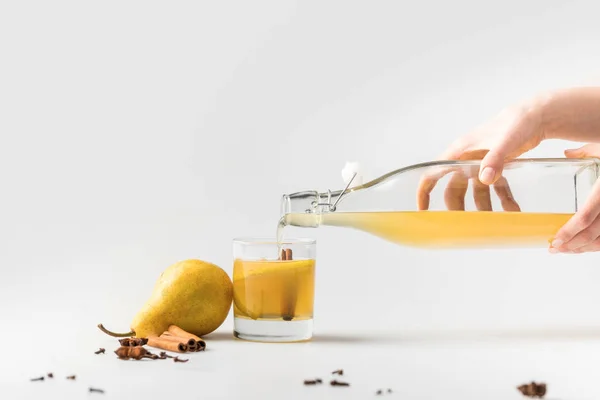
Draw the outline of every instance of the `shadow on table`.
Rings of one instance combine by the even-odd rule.
[[[600,341],[600,326],[590,328],[558,328],[515,330],[473,330],[429,331],[375,332],[335,333],[331,332],[323,333],[316,333],[310,342],[315,343],[342,344],[415,344],[463,342],[524,341],[542,342],[547,341],[567,341],[571,340],[584,341]],[[232,341],[236,340],[231,332],[219,331],[205,336],[206,341]]]
[[[354,333],[316,333],[312,340],[313,343],[350,344],[354,343],[361,344],[367,343],[376,344],[430,343],[494,341],[534,341],[539,342],[546,341],[577,340],[600,341],[600,327],[589,328],[571,329],[554,328],[530,330],[501,330],[427,331],[394,332]]]
[[[232,332],[218,331],[219,332],[214,332],[209,334],[205,336],[202,338],[208,341],[231,341],[235,340],[235,339]]]

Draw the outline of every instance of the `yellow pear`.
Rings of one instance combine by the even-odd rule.
[[[143,337],[160,336],[171,325],[175,325],[184,330],[198,336],[202,336],[214,331],[223,323],[227,316],[231,307],[233,291],[231,279],[223,269],[211,263],[199,260],[192,259],[174,263],[162,273],[155,285],[152,295],[134,318],[128,333],[115,333],[107,330],[101,324],[97,326],[104,332],[112,336],[121,337],[130,336]]]

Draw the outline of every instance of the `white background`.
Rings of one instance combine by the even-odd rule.
[[[214,262],[231,274],[231,241],[234,236],[274,236],[281,194],[299,190],[337,188],[342,184],[340,172],[346,160],[360,161],[373,177],[399,167],[435,158],[450,142],[512,103],[548,89],[600,83],[599,14],[590,4],[562,1],[518,2],[281,1],[163,2],[4,2],[0,3],[0,311],[2,348],[0,381],[11,398],[83,398],[89,384],[106,389],[105,398],[330,398],[369,398],[378,387],[392,387],[396,398],[518,399],[517,384],[533,379],[548,381],[551,399],[594,399],[600,395],[594,376],[600,349],[600,272],[597,255],[551,256],[544,250],[519,250],[430,252],[395,246],[359,232],[338,229],[294,230],[291,234],[318,238],[318,261],[315,340],[307,344],[263,345],[231,340],[232,316],[208,342],[209,350],[185,364],[121,362],[111,354],[116,342],[94,328],[101,321],[113,330],[126,329],[162,270],[179,259],[198,258]],[[302,387],[301,380],[344,367],[352,388]],[[545,143],[531,155],[560,157],[567,143]],[[32,383],[28,379],[51,370],[57,375],[54,382]],[[91,354],[100,345],[110,351],[105,357]],[[63,379],[70,373],[79,374],[76,383]]]

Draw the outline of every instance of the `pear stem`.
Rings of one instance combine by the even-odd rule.
[[[132,330],[132,331],[125,333],[118,333],[112,332],[106,329],[102,324],[98,324],[98,328],[103,332],[110,336],[115,337],[124,337],[135,336],[135,331]]]

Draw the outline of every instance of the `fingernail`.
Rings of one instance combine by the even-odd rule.
[[[563,241],[559,239],[554,239],[556,240],[552,241],[551,246],[556,248],[560,247],[564,243]]]
[[[559,250],[555,248],[551,247],[550,246],[549,251],[551,254],[555,254],[559,253]]]
[[[488,183],[492,182],[495,176],[495,172],[493,168],[489,167],[485,167],[480,173],[480,181],[485,182],[483,183]]]

